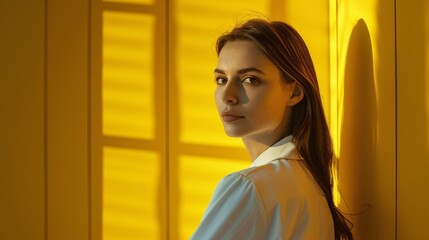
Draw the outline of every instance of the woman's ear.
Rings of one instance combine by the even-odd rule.
[[[293,106],[300,102],[303,98],[304,96],[304,92],[300,84],[294,84],[293,90],[292,90],[290,98],[288,102],[288,106]]]

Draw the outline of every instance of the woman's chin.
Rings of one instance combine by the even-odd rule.
[[[243,133],[237,131],[233,131],[225,129],[225,132],[227,136],[236,138],[244,136],[243,135]]]

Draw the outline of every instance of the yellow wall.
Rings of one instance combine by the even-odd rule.
[[[45,58],[44,45],[44,1],[3,1],[0,5],[0,29],[1,33],[0,56],[0,213],[0,239],[44,239],[45,231],[45,164],[45,151],[44,144],[45,132],[44,125],[45,117],[44,112],[45,106],[44,101],[45,89],[44,62]]]
[[[245,18],[257,15],[254,10],[274,20],[284,20],[295,26],[307,42],[314,60],[338,159],[339,185],[341,191],[340,208],[351,213],[356,239],[423,239],[429,237],[422,229],[427,225],[428,206],[429,138],[427,123],[429,112],[429,43],[429,5],[422,0],[395,2],[384,0],[321,0],[209,1],[185,0],[103,0],[31,1],[10,1],[0,4],[1,51],[0,56],[0,209],[0,239],[188,239],[197,225],[219,179],[230,172],[246,167],[250,163],[239,139],[225,137],[213,103],[214,82],[212,72],[216,63],[215,42],[217,36]]]
[[[397,30],[397,127],[398,131],[397,142],[397,233],[398,239],[429,239],[429,233],[426,229],[429,224],[429,209],[428,205],[429,199],[429,128],[428,124],[429,116],[429,2],[422,0],[409,1],[397,0],[396,16]]]
[[[340,206],[343,211],[350,213],[354,226],[353,231],[357,239],[393,239],[395,235],[395,207],[396,201],[395,176],[396,172],[395,153],[395,25],[394,1],[378,0],[338,0],[337,5],[337,85],[337,144],[339,171],[339,183],[342,196]]]
[[[58,2],[36,1],[2,1],[0,11],[1,21],[0,84],[1,94],[0,195],[1,216],[0,221],[0,239],[84,239],[88,237],[90,216],[88,208],[89,197],[88,148],[88,46],[88,1],[69,0]]]
[[[165,1],[95,1],[90,2],[92,7],[91,64],[91,153],[92,194],[91,199],[92,239],[168,239],[167,216],[168,183],[167,165],[170,153],[166,151],[168,130],[167,123],[166,104],[168,95],[166,91],[166,12]]]

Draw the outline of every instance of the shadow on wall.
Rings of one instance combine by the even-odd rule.
[[[343,118],[341,131],[340,158],[339,168],[340,178],[344,187],[341,192],[345,203],[347,206],[343,208],[353,215],[351,218],[354,225],[354,233],[359,232],[359,235],[364,236],[363,230],[370,228],[371,222],[371,198],[372,194],[375,190],[372,186],[375,179],[376,169],[375,170],[376,153],[375,149],[376,141],[377,104],[375,87],[372,45],[370,35],[366,24],[364,20],[360,19],[352,31],[348,47],[344,80]],[[347,177],[342,178],[341,175]]]

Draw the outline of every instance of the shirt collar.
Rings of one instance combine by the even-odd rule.
[[[253,167],[263,165],[277,159],[299,160],[301,159],[292,140],[294,140],[293,139],[292,135],[288,135],[290,136],[285,137],[267,149],[256,158],[252,163],[250,167]]]

